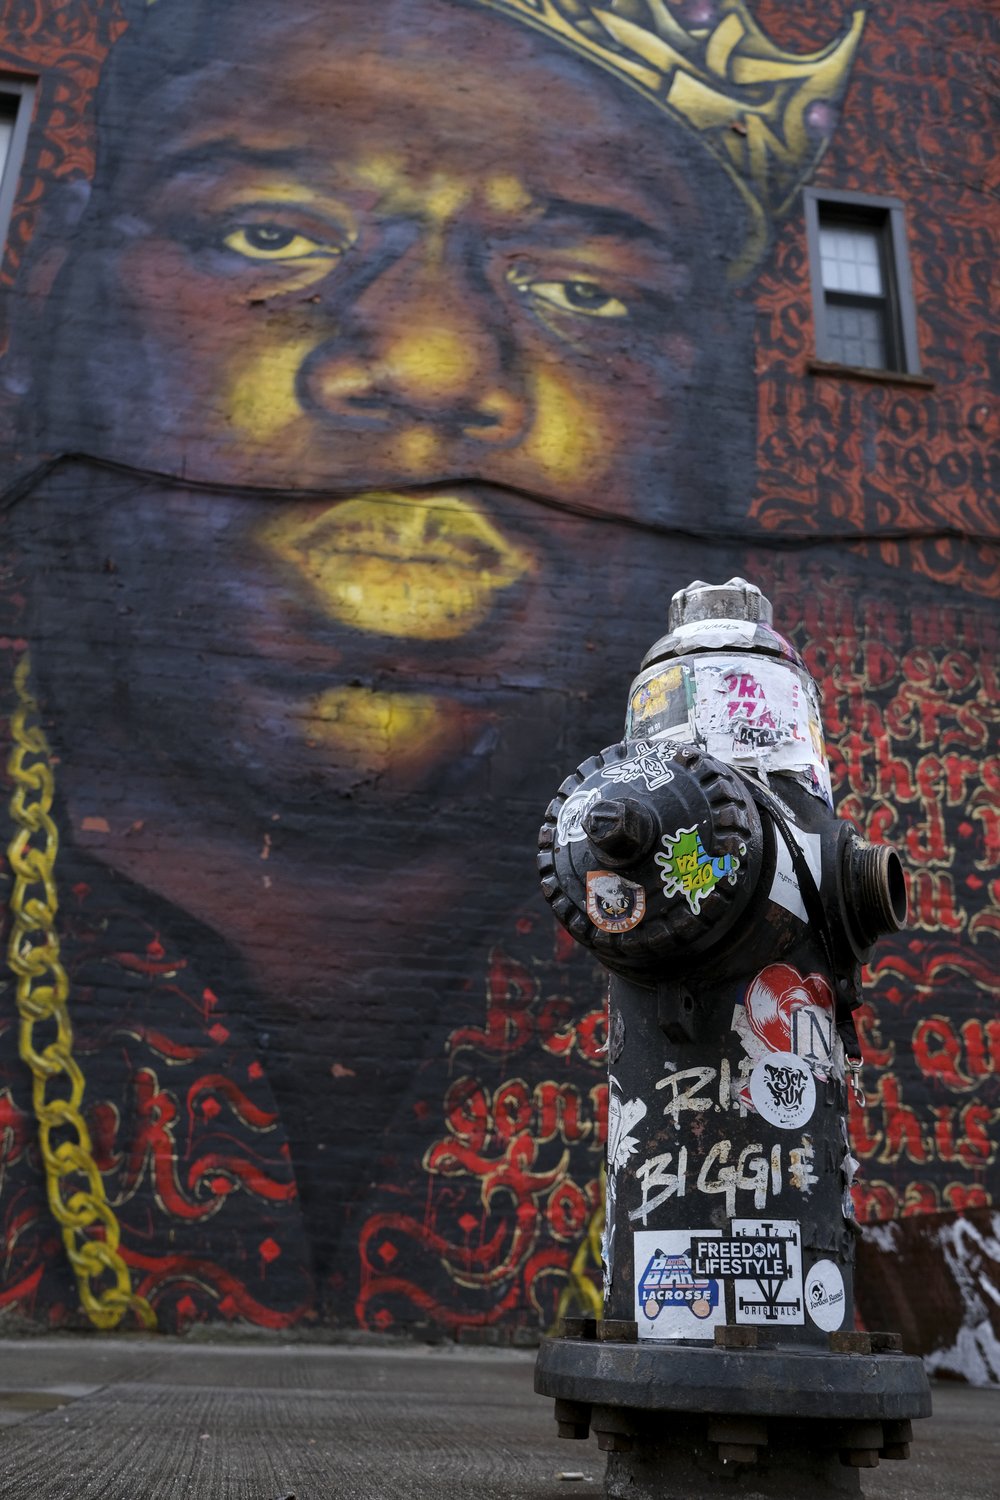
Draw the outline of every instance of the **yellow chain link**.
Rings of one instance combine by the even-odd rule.
[[[589,1220],[584,1236],[571,1263],[567,1283],[560,1296],[556,1314],[557,1319],[583,1312],[584,1316],[603,1317],[603,1294],[588,1272],[590,1267],[603,1273],[602,1244],[606,1213],[605,1173],[602,1166],[601,1179],[601,1201]]]
[[[55,869],[59,838],[52,812],[54,789],[51,754],[29,686],[29,659],[23,655],[13,676],[17,702],[11,723],[12,743],[7,768],[14,784],[10,810],[16,830],[7,850],[14,879],[10,905],[12,925],[7,962],[15,977],[20,1029],[20,1056],[31,1071],[33,1102],[51,1212],[57,1222],[76,1278],[81,1306],[94,1327],[112,1330],[131,1309],[147,1329],[155,1327],[156,1317],[148,1301],[133,1292],[129,1270],[120,1252],[120,1226],[107,1196],[82,1111],[85,1080],[73,1053],[73,1033],[68,1009],[69,983],[61,958],[56,923],[58,908]]]

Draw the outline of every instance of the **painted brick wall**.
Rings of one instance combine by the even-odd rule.
[[[548,799],[575,763],[620,736],[626,688],[677,587],[742,571],[760,584],[822,687],[837,806],[907,859],[914,926],[878,951],[863,1016],[867,1105],[853,1119],[862,1312],[946,1369],[998,1378],[993,1211],[998,1136],[996,974],[996,343],[988,305],[997,159],[988,121],[996,93],[996,24],[977,3],[882,3],[858,20],[844,3],[674,3],[661,35],[644,0],[621,6],[611,31],[583,5],[432,0],[314,6],[159,0],[149,9],[78,0],[0,5],[0,70],[39,81],[4,271],[3,433],[8,460],[1,683],[9,726],[5,829],[9,974],[0,998],[0,1200],[7,1316],[53,1325],[226,1322],[528,1337],[595,1284],[606,1102],[602,976],[557,936],[533,883],[534,835]],[[905,204],[923,382],[818,371],[801,185],[898,197]],[[812,61],[791,86],[769,77],[773,49]],[[674,78],[698,76],[714,102],[690,106]],[[54,1216],[44,1179],[62,1181]]]

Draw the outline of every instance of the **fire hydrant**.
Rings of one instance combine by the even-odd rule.
[[[908,1455],[911,1418],[930,1415],[930,1393],[921,1361],[902,1354],[899,1336],[855,1331],[853,1295],[854,1242],[847,1090],[860,1094],[861,1055],[852,1013],[861,1001],[860,972],[879,936],[902,929],[906,914],[905,882],[898,856],[888,847],[871,845],[834,813],[816,687],[797,652],[773,629],[771,606],[756,587],[737,577],[720,586],[696,582],[672,598],[668,634],[651,647],[629,692],[624,739],[583,763],[559,788],[541,829],[539,863],[543,891],[559,921],[609,969],[609,1089],[603,1319],[571,1318],[541,1345],[535,1390],[554,1399],[561,1436],[596,1438],[608,1455],[607,1494],[628,1497],[818,1496],[860,1493],[859,1469]]]

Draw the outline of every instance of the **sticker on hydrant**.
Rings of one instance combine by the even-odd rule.
[[[713,1341],[715,1328],[726,1323],[725,1303],[719,1277],[694,1274],[690,1254],[693,1237],[708,1242],[720,1235],[720,1230],[667,1230],[663,1231],[636,1231],[634,1235],[635,1313],[640,1339],[688,1339]]]
[[[689,709],[692,685],[692,673],[682,664],[674,664],[659,670],[642,681],[630,699],[625,730],[626,738],[633,739],[640,735],[648,740],[674,732],[677,738],[686,743],[692,740],[689,722]]]
[[[564,846],[585,840],[586,834],[582,826],[583,818],[601,795],[600,789],[594,788],[589,789],[579,788],[568,796],[558,812],[556,838],[558,844]]]
[[[732,1239],[691,1236],[692,1271],[702,1275],[718,1275],[733,1282],[734,1320],[737,1325],[760,1324],[803,1325],[804,1321],[800,1227],[796,1221],[781,1220],[732,1219]]]
[[[603,932],[619,933],[631,930],[641,922],[646,912],[646,894],[643,887],[613,872],[597,870],[586,873],[586,909],[591,922]]]
[[[603,779],[620,784],[630,784],[640,780],[650,792],[675,780],[675,769],[671,759],[676,746],[668,742],[655,744],[645,740],[637,740],[631,746],[631,755],[623,761],[606,766],[600,773]]]
[[[758,1115],[770,1124],[780,1129],[797,1129],[807,1124],[812,1117],[816,1102],[816,1088],[812,1072],[802,1059],[790,1052],[775,1052],[763,1055],[753,1068],[749,1083],[750,1099]]]
[[[825,1259],[814,1264],[806,1278],[805,1293],[806,1306],[811,1320],[823,1331],[830,1332],[839,1330],[843,1323],[846,1304],[843,1277],[835,1262]]]
[[[804,1325],[800,1227],[796,1221],[733,1219],[731,1237],[705,1235],[691,1230],[688,1257],[693,1276],[732,1282],[733,1311],[735,1324],[761,1324]]]
[[[819,973],[803,974],[790,964],[780,963],[766,966],[749,985],[741,1003],[734,1008],[732,1025],[755,1068],[763,1056],[773,1061],[775,1054],[792,1054],[806,1064],[817,1079],[844,1078],[844,1049],[836,1030],[833,990],[827,978]],[[747,1091],[742,1103],[758,1107]]]
[[[655,862],[659,867],[666,897],[682,893],[693,914],[698,915],[701,902],[724,878],[734,884],[740,864],[739,858],[733,854],[711,855],[704,848],[697,827],[693,825],[662,836],[661,841],[665,852],[655,854]],[[740,852],[746,852],[741,843]]]

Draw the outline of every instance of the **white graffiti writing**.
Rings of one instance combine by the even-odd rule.
[[[629,1217],[631,1221],[640,1220],[646,1226],[650,1213],[674,1196],[681,1197],[685,1195],[687,1172],[687,1148],[681,1147],[678,1152],[676,1169],[672,1169],[674,1156],[672,1152],[663,1153],[651,1158],[636,1170],[636,1176],[641,1186],[642,1200],[638,1208],[629,1212]]]
[[[811,1137],[803,1134],[801,1146],[791,1149],[789,1153],[789,1181],[792,1186],[807,1196],[815,1184],[819,1181],[818,1175],[812,1170],[815,1157]]]
[[[754,1195],[754,1206],[759,1210],[766,1206],[771,1169],[769,1158],[763,1154],[761,1143],[751,1143],[742,1149],[735,1163],[730,1163],[733,1143],[723,1139],[713,1146],[706,1157],[699,1172],[696,1185],[703,1194],[724,1194],[727,1218],[736,1214],[736,1191],[752,1191]],[[780,1189],[780,1167],[777,1174],[778,1186],[773,1188],[775,1195]]]
[[[673,1119],[675,1126],[679,1127],[680,1114],[685,1110],[702,1112],[713,1108],[713,1100],[698,1091],[711,1084],[717,1075],[717,1070],[710,1066],[696,1066],[666,1075],[655,1084],[656,1090],[667,1089],[672,1091],[662,1112]],[[722,1103],[720,1096],[721,1108],[728,1108],[728,1102]]]
[[[788,1147],[776,1142],[767,1152],[761,1143],[750,1143],[737,1152],[729,1139],[718,1141],[710,1148],[692,1185],[695,1192],[724,1198],[727,1217],[732,1217],[736,1210],[738,1192],[751,1192],[756,1210],[764,1209],[768,1201],[781,1195],[786,1173],[789,1186],[807,1196],[819,1179],[813,1170],[814,1152],[811,1137],[803,1134],[800,1145]],[[639,1206],[629,1211],[629,1220],[648,1225],[650,1215],[666,1201],[686,1196],[689,1188],[688,1147],[680,1147],[676,1153],[669,1151],[651,1157],[637,1166],[634,1173],[642,1194]]]

